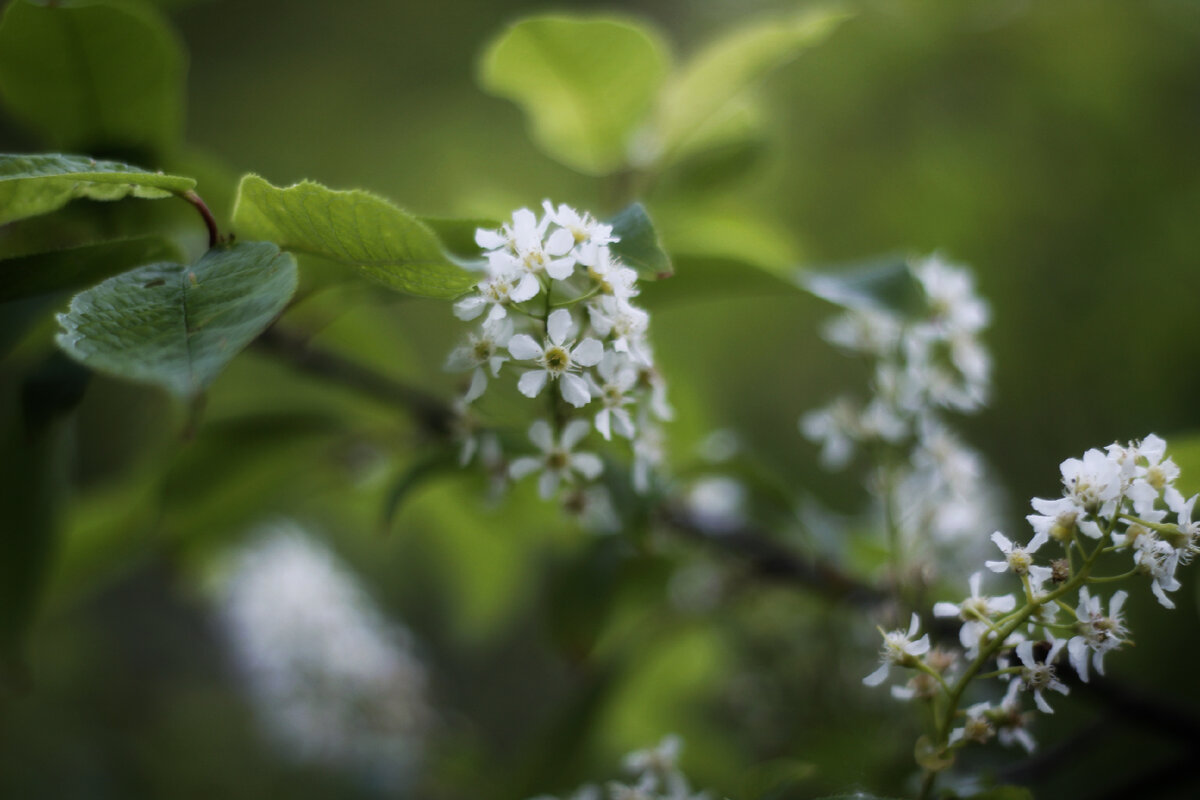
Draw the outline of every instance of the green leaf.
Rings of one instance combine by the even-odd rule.
[[[672,276],[673,270],[670,258],[662,248],[656,231],[644,207],[639,203],[633,203],[608,221],[619,240],[611,246],[612,252],[620,258],[623,263],[637,271],[640,278],[660,279]]]
[[[719,121],[731,103],[763,76],[796,57],[801,51],[822,41],[849,13],[834,7],[808,8],[788,17],[758,21],[733,31],[713,42],[692,58],[672,79],[664,90],[657,117],[657,135],[662,152],[669,155],[684,148],[693,137],[700,137],[707,126]]]
[[[606,174],[629,163],[632,140],[657,96],[670,64],[667,49],[656,33],[639,24],[606,17],[585,18],[542,15],[515,23],[489,44],[481,61],[480,82],[486,90],[516,102],[527,114],[535,141],[550,155],[568,166],[589,174]]]
[[[801,272],[796,279],[802,287],[818,297],[847,308],[884,310],[906,314],[915,313],[924,308],[925,302],[924,292],[911,271],[906,258],[894,256],[854,265],[836,272]]]
[[[396,291],[438,298],[453,298],[469,289],[480,279],[452,261],[430,227],[380,197],[364,191],[335,191],[308,180],[288,188],[279,188],[252,174],[241,179],[232,222],[240,235],[276,242],[284,249],[329,260],[359,269],[365,276]]]
[[[0,24],[0,93],[10,113],[58,147],[87,151],[145,149],[156,153],[172,148],[181,137],[185,60],[180,43],[158,13],[149,7],[86,1],[42,5],[26,0],[17,0],[9,5]]]
[[[404,502],[413,492],[427,482],[445,473],[460,470],[457,454],[446,448],[442,448],[414,461],[403,469],[388,491],[381,518],[380,530],[385,533],[389,533]]]
[[[421,216],[416,218],[434,233],[448,253],[467,262],[482,259],[482,251],[475,241],[475,233],[477,229],[499,229],[502,225],[494,220],[476,219],[456,219]]]
[[[183,193],[195,187],[195,181],[189,178],[152,172],[124,163],[97,160],[82,156],[52,154],[30,155],[0,154],[0,224],[55,211],[74,199],[83,198],[106,201],[130,197],[160,199]]]
[[[179,250],[173,243],[159,237],[147,236],[88,245],[0,261],[0,302],[84,289],[135,266],[150,262],[180,258]]]
[[[207,387],[232,358],[268,326],[283,309],[296,288],[297,274],[294,260],[271,243],[251,242],[210,250],[191,266],[168,262],[150,264],[113,277],[73,298],[68,311],[58,317],[62,329],[56,342],[67,354],[93,369],[127,379],[159,385],[181,397],[191,398]]]

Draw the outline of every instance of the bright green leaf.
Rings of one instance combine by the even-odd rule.
[[[0,154],[0,224],[54,211],[74,199],[115,200],[130,196],[151,199],[159,199],[186,192],[195,186],[195,181],[189,178],[152,172],[124,163],[97,160],[82,156],[52,154],[30,155]]]
[[[452,298],[468,290],[479,278],[453,262],[430,227],[380,197],[364,191],[336,191],[308,181],[281,189],[252,174],[241,180],[232,218],[239,235],[276,242],[284,249],[356,267],[369,278],[395,290],[421,296]]]
[[[630,161],[631,141],[652,106],[669,67],[668,51],[656,33],[642,25],[610,18],[575,18],[543,16],[523,20],[511,26],[489,45],[481,62],[480,79],[484,89],[514,101],[527,113],[535,140],[554,158],[587,174],[604,174],[619,169]]]
[[[612,251],[623,263],[637,271],[640,277],[653,279],[670,277],[673,271],[670,259],[661,246],[658,235],[644,207],[639,203],[633,203],[607,222],[613,226],[613,234],[620,239],[610,247]]]
[[[73,298],[68,311],[58,317],[62,330],[57,337],[58,345],[69,355],[89,367],[127,379],[160,385],[180,397],[192,397],[204,389],[240,350],[244,348],[280,314],[296,288],[297,274],[294,260],[269,242],[250,242],[211,250],[190,266],[167,262],[150,264],[113,277]]]
[[[671,154],[681,149],[715,120],[719,120],[739,95],[768,73],[793,59],[804,49],[820,42],[849,14],[835,7],[808,8],[789,17],[762,20],[733,31],[713,42],[691,59],[669,83],[664,91],[657,118],[658,141],[664,153]]]
[[[801,272],[797,279],[801,286],[816,296],[844,307],[858,309],[866,308],[912,314],[925,306],[924,292],[912,273],[906,258],[900,257],[889,257],[880,260],[854,265],[836,272]]]
[[[82,0],[43,5],[25,0],[17,0],[9,5],[0,24],[0,93],[10,113],[58,147],[88,151],[146,149],[158,153],[175,146],[182,132],[185,61],[181,45],[159,14],[149,7]]]

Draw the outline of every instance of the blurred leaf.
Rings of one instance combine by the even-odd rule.
[[[283,309],[296,288],[297,276],[294,260],[269,242],[250,242],[210,250],[191,266],[162,262],[141,267],[109,279],[73,298],[69,310],[58,318],[63,329],[57,336],[58,345],[72,357],[94,369],[123,378],[160,385],[182,398],[193,397],[205,388],[237,353],[266,328]]]
[[[930,772],[938,772],[952,765],[955,759],[955,753],[939,746],[931,740],[929,736],[923,735],[917,739],[914,748],[914,758],[918,765]]]
[[[669,277],[673,274],[670,258],[662,248],[658,235],[642,203],[633,203],[608,221],[619,240],[611,246],[611,250],[626,265],[636,270],[640,279],[661,279]]]
[[[401,473],[388,492],[382,515],[381,531],[390,532],[397,514],[403,503],[416,488],[443,473],[459,469],[457,453],[450,449],[443,447],[407,466]]]
[[[618,170],[629,161],[631,140],[657,95],[669,65],[668,51],[655,32],[641,25],[612,18],[575,18],[543,16],[522,20],[509,28],[489,44],[481,61],[480,82],[486,90],[519,104],[529,118],[534,138],[546,152],[563,163],[588,174],[604,174]]]
[[[108,277],[149,262],[181,258],[180,250],[172,243],[159,237],[148,236],[113,241],[13,258],[0,262],[0,303],[59,292],[76,291],[91,286]]]
[[[175,146],[182,130],[185,59],[180,43],[158,13],[147,7],[97,2],[57,3],[45,6],[27,0],[15,0],[7,9],[0,24],[0,93],[10,113],[59,147],[87,151],[146,149],[157,153]]]
[[[675,259],[678,270],[675,279],[660,284],[650,283],[642,285],[640,298],[646,306],[652,309],[668,303],[718,297],[745,296],[777,296],[781,293],[798,292],[796,284],[762,266],[733,258],[680,255]]]
[[[817,771],[816,766],[809,762],[788,758],[780,758],[765,763],[754,765],[743,777],[739,796],[746,798],[755,798],[759,800],[766,800],[779,796],[790,796],[789,791],[794,791],[795,785],[813,777]]]
[[[904,257],[888,257],[870,262],[852,265],[836,272],[801,272],[797,279],[802,287],[813,294],[832,303],[851,309],[876,309],[906,314],[918,312],[925,304],[924,293]]]
[[[0,224],[56,210],[74,199],[115,200],[130,196],[148,199],[161,199],[188,191],[195,186],[195,181],[189,178],[146,171],[136,166],[110,161],[102,161],[82,156],[51,154],[28,155],[0,154]]]
[[[1022,787],[1014,786],[998,786],[980,793],[969,796],[970,800],[1033,800],[1033,795],[1031,791]]]
[[[382,198],[364,191],[335,191],[308,180],[287,188],[279,188],[252,174],[241,179],[232,220],[240,235],[276,242],[285,250],[315,256],[358,268],[365,276],[396,291],[437,298],[452,298],[468,290],[479,278],[451,261],[431,228]],[[443,221],[438,223],[445,230],[450,223]],[[461,232],[454,234],[459,243]]]
[[[766,74],[793,59],[804,49],[820,42],[850,14],[836,7],[810,8],[788,18],[761,20],[729,33],[713,42],[690,60],[672,79],[664,91],[657,122],[660,147],[668,156],[679,149],[742,92]]]
[[[743,136],[719,142],[714,142],[712,146],[685,157],[668,170],[655,189],[655,194],[678,195],[686,197],[706,192],[711,192],[744,180],[755,172],[762,165],[768,150],[768,143],[763,136],[748,132]]]
[[[22,382],[18,423],[3,432],[5,458],[0,459],[0,514],[4,520],[0,546],[0,680],[21,671],[21,649],[41,595],[57,545],[57,531],[67,485],[72,438],[70,429],[63,422],[82,398],[89,377],[88,372],[55,353]]]

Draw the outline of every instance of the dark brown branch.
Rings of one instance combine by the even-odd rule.
[[[887,598],[883,592],[858,580],[825,561],[806,558],[773,541],[767,533],[743,526],[733,530],[714,532],[714,527],[678,502],[666,499],[657,510],[655,515],[662,526],[680,537],[729,554],[746,562],[756,577],[800,587],[837,601],[866,606],[879,604]],[[313,346],[302,337],[273,325],[255,342],[256,349],[280,358],[299,370],[356,390],[382,401],[406,409],[430,437],[449,440],[456,414],[449,404],[438,397],[364,367],[336,353]]]
[[[802,587],[836,601],[862,606],[875,606],[889,599],[884,592],[845,573],[831,563],[823,560],[803,557],[773,540],[766,532],[744,525],[729,529],[710,524],[679,503],[667,501],[658,508],[658,517],[665,527],[683,538],[737,557],[746,562],[756,577]]]
[[[221,240],[217,223],[211,211],[207,206],[199,195],[194,191],[190,190],[179,196],[197,209],[204,221],[208,232],[210,249],[217,246]]]
[[[436,396],[358,364],[332,351],[312,345],[303,337],[284,330],[277,326],[271,326],[253,343],[256,349],[279,358],[298,370],[352,389],[389,405],[401,407],[411,413],[420,427],[435,438],[449,439],[456,414],[451,407]]]

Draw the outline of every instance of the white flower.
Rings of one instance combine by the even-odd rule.
[[[1063,461],[1060,466],[1063,484],[1066,490],[1066,496],[1072,498],[1079,507],[1094,517],[1110,518],[1116,512],[1116,501],[1124,489],[1120,465],[1099,450],[1094,448],[1086,451],[1082,460],[1073,458]],[[1101,532],[1098,526],[1080,523],[1080,530],[1094,538],[1099,538]]]
[[[953,745],[961,741],[983,743],[989,739],[995,734],[995,730],[987,714],[992,711],[990,704],[986,701],[972,705],[966,709],[966,719],[962,727],[953,729],[949,734],[948,743]]]
[[[575,347],[565,341],[576,325],[567,309],[558,309],[550,314],[547,323],[548,337],[541,346],[528,334],[519,334],[511,338],[508,348],[514,359],[525,361],[535,360],[543,369],[526,371],[518,381],[518,390],[527,397],[536,397],[551,378],[559,381],[563,398],[574,407],[582,407],[591,400],[591,393],[586,381],[574,373],[582,367],[592,367],[600,362],[604,352],[604,345],[596,338],[585,338]]]
[[[627,772],[636,776],[641,776],[647,773],[664,774],[678,769],[678,760],[682,750],[682,741],[680,737],[670,733],[655,747],[631,752],[622,759],[622,768]]]
[[[934,615],[938,617],[958,617],[965,622],[960,631],[960,643],[970,652],[978,646],[981,637],[988,632],[990,626],[988,620],[998,615],[1009,613],[1016,608],[1016,599],[1011,594],[993,598],[981,594],[982,572],[974,572],[969,579],[970,596],[960,604],[945,602],[936,603],[933,610]]]
[[[478,334],[470,334],[468,344],[451,352],[444,367],[448,370],[457,371],[474,370],[470,386],[463,399],[467,403],[472,402],[484,393],[488,382],[487,373],[490,369],[492,377],[497,377],[501,366],[509,358],[498,351],[506,347],[512,335],[513,327],[511,320],[503,318],[498,320],[486,320]]]
[[[490,304],[491,308],[486,319],[493,320],[504,318],[507,314],[506,306],[511,303],[521,303],[537,295],[540,285],[535,275],[528,274],[521,276],[509,273],[499,273],[491,276],[477,284],[476,288],[478,293],[470,295],[456,303],[453,308],[454,314],[461,320],[468,321],[476,319]]]
[[[1018,575],[1028,575],[1033,586],[1037,588],[1052,576],[1050,568],[1033,564],[1032,554],[1048,541],[1048,535],[1039,533],[1024,547],[1017,546],[1001,533],[997,531],[992,534],[991,539],[999,548],[1005,556],[1005,561],[986,561],[985,566],[994,572],[1000,573],[1010,571]]]
[[[912,271],[924,290],[935,320],[943,327],[971,333],[977,332],[986,326],[990,317],[987,305],[975,292],[973,280],[970,271],[944,261],[939,254],[935,254],[912,266]]]
[[[588,212],[580,213],[565,204],[560,204],[556,210],[550,200],[543,200],[543,207],[547,219],[570,232],[576,245],[590,243],[596,245],[605,245],[618,242],[619,238],[612,235],[612,226],[595,220]]]
[[[1080,590],[1076,629],[1080,632],[1068,641],[1068,651],[1071,664],[1082,680],[1088,682],[1088,670],[1087,653],[1090,648],[1094,654],[1092,662],[1098,674],[1104,675],[1102,659],[1105,653],[1119,647],[1124,642],[1127,632],[1120,612],[1128,593],[1122,590],[1115,593],[1109,602],[1109,614],[1104,616],[1100,598],[1090,596],[1086,586]]]
[[[1029,753],[1033,752],[1036,745],[1034,740],[1026,729],[1032,720],[1034,715],[1030,712],[1022,711],[1016,699],[1006,697],[997,708],[998,715],[995,722],[1000,743],[1006,746],[1011,746],[1015,743],[1020,744]]]
[[[891,665],[912,666],[917,658],[930,650],[930,642],[928,633],[914,641],[918,631],[920,623],[918,615],[914,612],[911,618],[910,627],[907,633],[899,629],[884,633],[884,644],[880,654],[881,664],[878,669],[863,679],[863,683],[868,686],[876,686],[887,680]]]
[[[821,335],[828,341],[847,350],[882,357],[891,354],[898,345],[902,332],[902,322],[891,312],[868,308],[851,310],[834,318],[822,326]]]
[[[1031,506],[1040,513],[1027,515],[1026,518],[1037,535],[1051,538],[1061,543],[1070,542],[1076,529],[1082,523],[1087,525],[1089,521],[1081,519],[1085,513],[1073,497],[1065,497],[1052,500],[1037,498],[1031,499]],[[1099,532],[1097,527],[1096,533],[1089,532],[1094,538]],[[1094,522],[1089,523],[1095,527]]]
[[[476,241],[487,253],[489,268],[496,275],[516,273],[535,277],[543,271],[555,280],[564,280],[570,277],[576,262],[569,254],[576,244],[570,231],[559,228],[545,238],[551,220],[548,216],[539,222],[533,212],[527,209],[521,209],[513,213],[512,225],[505,224],[501,231],[481,229],[476,231]]]
[[[632,442],[633,446],[634,461],[632,473],[633,484],[636,492],[643,495],[649,492],[653,473],[665,459],[665,435],[661,426],[653,423],[644,411],[640,415],[637,427],[639,432]]]
[[[601,337],[613,337],[612,347],[616,351],[629,354],[633,359],[643,364],[651,364],[651,359],[644,346],[644,340],[650,316],[643,310],[616,296],[604,295],[589,303],[588,308],[592,328]]]
[[[426,670],[414,654],[408,632],[386,619],[367,595],[357,577],[325,547],[292,522],[274,523],[233,553],[217,585],[219,620],[256,712],[275,744],[293,759],[368,772],[399,796],[412,778],[433,713],[426,702]]]
[[[538,482],[539,495],[544,499],[552,497],[562,481],[571,481],[574,472],[592,481],[599,476],[603,468],[602,460],[594,454],[585,452],[573,453],[573,449],[588,433],[590,426],[586,421],[577,419],[567,424],[557,443],[549,423],[543,420],[534,421],[528,432],[529,439],[543,452],[541,457],[526,456],[515,459],[509,469],[511,478],[518,480],[540,469],[542,473]]]
[[[846,466],[853,455],[856,442],[860,439],[861,429],[858,410],[851,399],[846,397],[839,397],[826,407],[807,412],[801,417],[799,425],[801,431],[806,438],[823,446],[820,455],[820,462],[826,469],[835,470]]]
[[[598,382],[589,375],[588,379],[593,395],[602,401],[603,407],[595,417],[595,427],[606,440],[610,440],[613,427],[622,436],[632,439],[635,432],[633,420],[625,406],[631,404],[634,400],[628,394],[636,385],[638,378],[637,370],[620,354],[612,350],[605,353],[595,370],[603,382]]]
[[[1179,562],[1180,551],[1148,532],[1144,532],[1134,540],[1134,562],[1141,572],[1152,578],[1152,591],[1160,604],[1169,609],[1175,609],[1175,604],[1164,593],[1177,590],[1181,585],[1175,577],[1175,572]]]
[[[1034,642],[1026,640],[1017,645],[1016,653],[1023,665],[1018,679],[1011,681],[1005,700],[1014,700],[1017,690],[1032,691],[1038,709],[1044,713],[1051,714],[1053,710],[1043,696],[1044,690],[1049,689],[1065,695],[1069,693],[1069,688],[1058,680],[1053,663],[1067,640],[1054,639],[1044,662],[1037,662],[1033,652]]]

